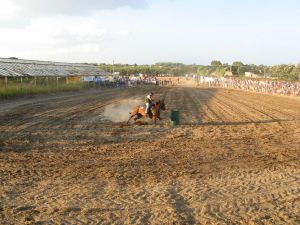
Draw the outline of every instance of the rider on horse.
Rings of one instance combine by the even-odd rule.
[[[128,125],[129,123],[129,122],[133,117],[135,121],[144,117],[147,117],[153,119],[155,125],[157,119],[161,120],[160,114],[161,110],[165,111],[166,109],[165,105],[164,100],[160,100],[156,102],[154,102],[153,97],[152,99],[153,94],[151,91],[147,96],[145,100],[146,108],[139,106],[137,106],[130,111],[129,114],[131,114],[127,122]]]
[[[146,107],[145,110],[146,115],[151,118],[152,116],[152,114],[151,109],[154,103],[154,101],[152,97],[154,95],[153,92],[150,92],[147,96],[145,100]]]

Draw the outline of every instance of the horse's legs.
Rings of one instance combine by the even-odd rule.
[[[162,110],[158,109],[157,117],[159,120],[163,120],[162,119],[160,116],[161,111]]]
[[[135,121],[143,117],[141,114],[137,114],[136,118],[134,118],[134,122]]]
[[[154,124],[156,127],[156,123],[157,117],[155,114],[153,117]]]
[[[131,115],[127,122],[128,125],[129,123],[129,121],[136,115]]]

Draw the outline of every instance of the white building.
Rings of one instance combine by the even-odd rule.
[[[256,74],[251,72],[245,72],[245,77],[253,78],[257,78],[260,76]]]

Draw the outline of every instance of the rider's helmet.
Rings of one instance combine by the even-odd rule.
[[[153,92],[150,92],[149,95],[152,96],[153,96]]]

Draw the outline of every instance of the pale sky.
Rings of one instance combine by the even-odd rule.
[[[219,60],[229,63],[238,60],[250,64],[294,64],[300,62],[300,0],[150,0],[28,0],[0,0],[0,57],[16,57],[26,59],[47,60],[69,62],[87,62],[124,63],[151,64],[157,62],[180,62],[188,64],[208,64],[213,60]]]

